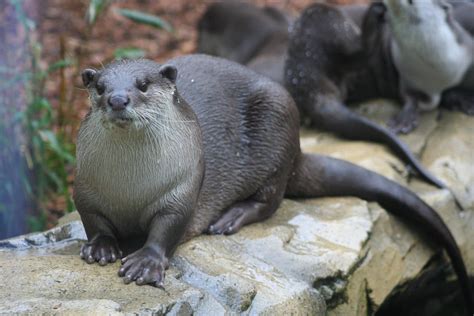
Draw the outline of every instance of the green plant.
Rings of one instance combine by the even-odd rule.
[[[170,24],[166,21],[157,16],[144,13],[139,11],[126,9],[118,9],[118,13],[127,18],[135,22],[143,24],[149,25],[156,28],[163,29],[169,32],[174,31]]]
[[[114,53],[114,57],[117,59],[132,59],[145,57],[146,53],[141,49],[133,47],[128,47],[126,48],[119,48],[115,49]]]
[[[32,172],[30,179],[33,195],[40,212],[38,217],[29,219],[30,230],[43,229],[46,218],[46,204],[54,195],[63,197],[66,202],[66,211],[74,211],[74,204],[70,193],[68,177],[69,171],[75,162],[74,154],[75,150],[75,145],[67,134],[62,131],[63,123],[58,118],[58,112],[44,96],[44,82],[52,72],[73,65],[73,61],[68,59],[61,60],[44,69],[39,66],[41,55],[41,45],[36,42],[30,42],[33,52],[31,74],[27,90],[29,94],[27,108],[22,113],[22,123],[28,136],[29,143],[25,151],[29,167]]]

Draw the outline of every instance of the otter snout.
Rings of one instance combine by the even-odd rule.
[[[118,92],[120,93],[115,93],[108,97],[108,104],[113,111],[121,111],[125,110],[127,106],[130,102],[130,98],[129,98],[128,94],[127,94],[123,92]]]

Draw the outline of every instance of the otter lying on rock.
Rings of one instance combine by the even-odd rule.
[[[86,262],[104,265],[121,257],[118,241],[146,235],[146,241],[142,248],[124,258],[119,273],[127,283],[162,285],[168,262],[178,244],[204,232],[212,234],[234,234],[243,226],[266,219],[276,211],[284,196],[301,198],[350,195],[377,202],[390,212],[418,226],[430,240],[447,251],[468,303],[472,304],[467,274],[461,254],[448,228],[436,212],[408,189],[375,173],[341,160],[302,153],[299,144],[299,116],[293,100],[280,85],[238,64],[218,58],[201,55],[192,55],[174,59],[163,65],[147,60],[127,60],[113,62],[100,71],[86,69],[81,76],[90,94],[91,108],[81,125],[77,143],[77,165],[74,198],[89,240],[81,250],[81,256]]]

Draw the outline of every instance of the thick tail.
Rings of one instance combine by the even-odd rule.
[[[361,116],[353,112],[348,108],[337,102],[329,102],[326,100],[325,106],[314,107],[309,113],[316,124],[321,128],[338,134],[349,139],[366,140],[382,143],[388,145],[390,149],[394,151],[402,160],[410,164],[415,172],[423,179],[432,184],[440,188],[445,188],[444,184],[424,168],[408,147],[392,132]]]
[[[353,196],[369,201],[376,201],[389,212],[411,223],[417,224],[423,231],[429,239],[443,247],[447,252],[459,281],[466,303],[469,314],[474,315],[474,298],[462,256],[454,238],[446,225],[438,214],[428,205],[413,193],[404,187],[380,175],[345,161],[318,155],[302,154],[296,164],[295,169],[289,181],[285,195],[289,197]]]

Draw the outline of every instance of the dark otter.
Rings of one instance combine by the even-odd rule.
[[[317,94],[319,99],[328,98],[333,99],[339,103],[365,100],[369,98],[393,98],[404,103],[404,109],[389,122],[393,131],[407,133],[416,127],[419,108],[430,109],[440,104],[459,104],[458,108],[469,114],[474,111],[472,104],[474,84],[474,47],[472,39],[468,32],[474,24],[468,16],[472,16],[474,7],[471,2],[451,1],[455,8],[454,13],[448,4],[443,1],[432,0],[428,1],[386,0],[389,9],[380,3],[373,3],[365,16],[366,24],[362,23],[362,30],[349,26],[358,19],[351,19],[344,15],[342,9],[332,8],[323,9],[320,5],[310,6],[299,20],[291,37],[287,66],[286,83],[291,91],[298,90],[303,104],[297,103],[319,125],[323,120],[330,121],[323,126],[349,137],[338,125],[334,126],[334,115],[345,117],[346,124],[365,125],[363,135],[351,135],[355,138],[386,140],[394,137],[384,129],[374,127],[368,122],[363,122],[352,113],[344,113],[345,109],[333,109],[330,114],[309,95]],[[299,81],[308,82],[307,76],[296,68],[311,67],[306,73],[316,72],[315,79],[301,88],[293,88],[298,79],[297,73],[305,76]],[[313,50],[314,54],[309,58],[303,53]],[[390,141],[392,149],[399,146]],[[319,88],[320,93],[311,92]],[[361,6],[359,12],[365,10]]]
[[[463,112],[469,115],[474,115],[474,61],[473,63],[459,86],[449,89],[442,94],[441,106]],[[455,0],[449,2],[453,7],[452,11],[455,19],[470,35],[474,39],[474,2],[470,1],[453,1]]]
[[[286,56],[289,33],[289,19],[277,9],[272,7],[266,7],[260,8],[249,3],[231,1],[229,2],[217,2],[210,5],[198,22],[198,45],[197,52],[226,58],[246,65],[255,71],[266,76],[283,85],[283,72]]]
[[[283,71],[288,43],[288,23],[282,18],[276,19],[269,15],[267,9],[260,8],[246,3],[224,2],[211,4],[198,23],[199,38],[198,43],[198,51],[204,53],[215,55],[239,62],[279,83],[283,83]],[[389,142],[394,150],[406,161],[410,162],[414,167],[424,178],[440,187],[442,183],[429,174],[416,160],[407,147],[393,135],[387,134],[383,140],[380,136],[377,140]],[[355,30],[361,25],[368,6],[362,5],[351,5],[338,7],[344,15],[346,22],[350,20]],[[351,136],[355,133],[368,133],[366,126],[364,131],[353,131],[352,126],[348,125],[345,129],[327,122],[337,130],[344,135],[346,128]],[[298,52],[306,58],[314,58],[314,56],[307,56],[307,50]],[[349,45],[357,45],[349,41]],[[320,123],[318,127],[326,127]]]
[[[143,235],[148,237],[142,248],[124,258],[119,273],[127,284],[135,280],[137,284],[162,284],[169,258],[179,243],[207,231],[212,234],[233,234],[245,225],[266,219],[275,212],[284,197],[358,196],[369,201],[376,201],[392,213],[418,225],[437,244],[447,250],[468,303],[472,303],[467,274],[461,254],[450,231],[436,212],[408,189],[375,173],[341,160],[302,153],[299,146],[299,115],[291,97],[280,85],[238,64],[218,58],[201,55],[193,55],[174,59],[163,66],[148,60],[117,61],[98,71],[89,69],[83,72],[83,81],[90,94],[91,109],[81,125],[77,145],[77,167],[74,198],[89,240],[82,248],[81,257],[89,263],[98,262],[103,265],[120,257],[118,241]]]
[[[398,76],[393,64],[381,57],[387,47],[378,42],[386,33],[374,31],[376,38],[371,40],[371,50],[365,51],[361,35],[361,31],[355,22],[336,7],[320,4],[314,4],[305,10],[295,24],[290,39],[285,74],[286,87],[294,99],[303,116],[308,116],[312,125],[338,134],[351,139],[369,140],[385,143],[405,161],[409,163],[421,177],[439,187],[443,187],[442,183],[427,171],[423,167],[405,144],[399,140],[395,134],[348,109],[343,102],[357,102],[378,97],[389,98],[398,98],[398,91],[393,82],[398,82]],[[379,23],[366,16],[363,29],[371,28],[373,23]]]

